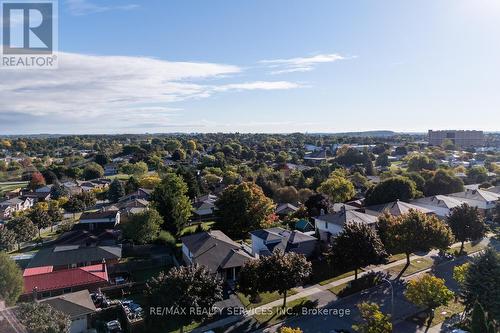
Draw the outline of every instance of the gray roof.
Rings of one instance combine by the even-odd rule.
[[[315,219],[321,221],[338,225],[342,227],[347,223],[357,223],[370,224],[378,222],[378,217],[373,215],[368,214],[352,210],[345,210],[347,211],[342,211],[331,214],[328,214],[315,217]]]
[[[420,212],[425,214],[429,214],[434,212],[433,210],[423,207],[409,203],[404,202],[400,200],[384,204],[371,206],[366,207],[365,211],[367,214],[376,215],[386,212],[390,213],[392,215],[397,216],[408,213],[412,209]]]
[[[89,247],[77,245],[64,245],[41,249],[29,263],[28,268],[47,266],[54,266],[67,265],[86,262],[117,259],[121,258],[122,250],[120,246],[89,246]]]
[[[293,231],[284,229],[280,227],[273,227],[275,228],[263,229],[257,230],[250,232],[250,234],[263,240],[265,244],[271,252],[272,251],[278,248],[285,251],[289,250],[292,245],[294,245],[306,242],[316,241],[316,238],[299,231],[295,230]]]
[[[66,294],[59,296],[42,300],[41,302],[48,304],[56,310],[60,311],[69,315],[71,319],[72,319],[86,315],[96,312],[96,308],[91,298],[88,290],[83,290],[77,292]]]
[[[216,273],[220,269],[243,266],[247,261],[253,259],[251,255],[244,251],[240,245],[233,241],[221,231],[217,230],[210,230],[212,231],[198,233],[180,238],[182,242],[189,250],[193,257],[193,262],[206,266],[211,272]]]
[[[298,210],[298,207],[297,207],[292,204],[288,203],[282,203],[278,205],[275,211],[276,213],[287,212],[293,211],[294,212]]]

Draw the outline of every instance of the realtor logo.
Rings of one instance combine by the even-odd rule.
[[[57,44],[57,3],[49,0],[28,0],[22,1],[10,0],[6,0],[1,2],[2,14],[2,56],[1,67],[14,68],[55,68],[57,58],[55,55]]]

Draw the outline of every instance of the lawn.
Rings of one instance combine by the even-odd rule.
[[[344,273],[331,278],[320,282],[319,281],[319,285],[325,285],[330,283],[347,277],[352,276],[354,275],[354,271],[351,271]]]
[[[404,273],[403,276],[408,276],[415,273],[429,268],[433,265],[434,261],[431,259],[426,257],[422,257],[422,258],[415,259],[410,262],[410,264]],[[399,264],[401,265],[394,266],[389,268],[388,271],[391,275],[396,275],[400,273],[403,268],[406,264]]]
[[[395,254],[390,256],[388,260],[388,263],[391,263],[402,259],[406,259],[406,255],[403,253],[398,253],[400,254]]]
[[[18,188],[26,187],[28,184],[28,182],[0,182],[0,196],[4,194],[6,192],[14,190]]]
[[[464,310],[464,305],[459,302],[455,302],[454,300],[450,302],[449,301],[448,305],[438,307],[435,311],[435,315],[432,322],[430,326],[434,326],[444,322],[446,320],[455,314],[460,313]],[[420,325],[427,325],[427,318],[421,315],[415,315],[406,320],[416,323]]]
[[[118,174],[114,175],[107,176],[104,178],[107,178],[111,180],[117,179],[120,180],[127,180],[134,175],[122,174]]]
[[[304,297],[287,303],[285,310],[280,306],[274,307],[266,310],[259,313],[254,314],[254,317],[259,323],[267,325],[267,326],[274,325],[284,320],[288,317],[295,316],[293,315],[298,314],[302,311],[300,309],[304,307],[310,308],[314,307],[313,302]]]
[[[269,303],[278,300],[282,298],[282,295],[278,294],[278,292],[272,292],[274,293],[267,292],[261,293],[260,296],[260,302],[256,303],[252,303],[248,297],[239,292],[237,292],[237,296],[243,305],[248,309],[252,309]],[[297,293],[294,289],[290,289],[292,290],[288,291],[287,296],[289,296],[293,295]]]
[[[181,235],[193,233],[195,232],[197,228],[200,223],[195,223],[197,224],[194,224],[184,228],[181,233]],[[211,227],[215,222],[211,221],[212,222],[202,222],[201,225],[202,225],[204,230],[209,230]]]
[[[487,246],[483,243],[478,243],[468,242],[464,244],[464,248],[463,250],[465,254],[468,254],[476,252],[484,249]],[[451,254],[457,255],[459,250],[460,250],[460,247],[454,247],[447,250],[447,252]]]
[[[341,290],[342,290],[349,285],[349,282],[346,282],[328,289],[331,292],[336,295],[338,295]]]

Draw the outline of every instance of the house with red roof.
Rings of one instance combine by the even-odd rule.
[[[60,270],[54,270],[54,266],[48,266],[34,267],[25,269],[23,274],[24,284],[24,290],[21,297],[23,300],[47,298],[87,289],[90,291],[95,291],[99,288],[109,285],[109,280],[106,263],[93,265]]]

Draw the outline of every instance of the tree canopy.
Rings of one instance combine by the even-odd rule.
[[[18,266],[4,251],[0,251],[0,299],[5,301],[8,306],[11,306],[15,304],[18,298],[23,292],[24,284],[22,272]]]

